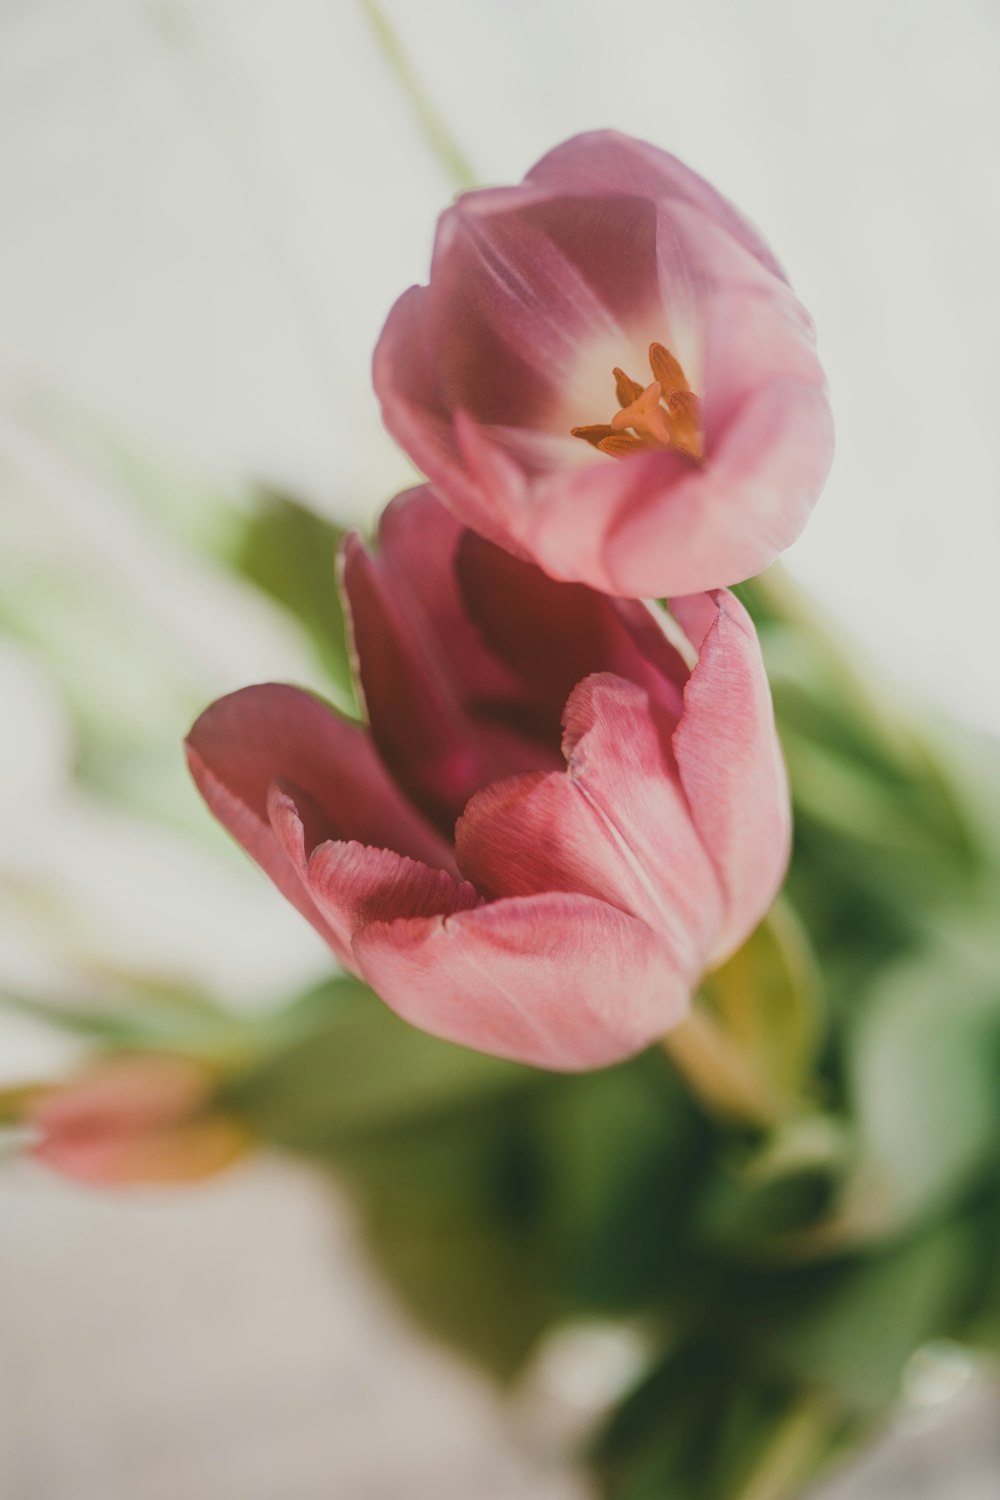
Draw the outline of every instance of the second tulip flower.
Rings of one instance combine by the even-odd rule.
[[[252,686],[218,701],[199,718],[187,742],[191,771],[210,808],[333,948],[401,1016],[432,1033],[486,1052],[555,1070],[608,1065],[638,1051],[682,1019],[700,975],[738,946],[765,913],[782,880],[788,859],[790,820],[787,786],[756,634],[742,606],[725,590],[674,600],[671,615],[637,601],[610,598],[579,584],[560,583],[463,527],[424,488],[399,497],[384,513],[376,556],[354,536],[344,545],[342,573],[368,727],[351,724],[306,691],[279,685]]]

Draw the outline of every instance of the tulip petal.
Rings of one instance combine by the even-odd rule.
[[[407,794],[448,837],[469,796],[491,781],[525,768],[558,761],[558,731],[551,732],[549,749],[517,731],[519,683],[486,646],[464,611],[455,578],[455,549],[462,530],[426,490],[402,497],[388,513],[380,534],[383,551],[372,558],[356,535],[346,537],[341,554],[342,581],[350,616],[353,641],[371,733],[384,763]]]
[[[636,347],[630,324],[657,301],[655,206],[648,199],[622,197],[612,202],[590,197],[573,198],[522,187],[467,192],[440,218],[423,326],[444,404],[465,409],[480,423],[541,426],[552,408],[567,403],[585,421],[588,403],[599,396],[592,383],[593,360],[586,357],[595,344],[608,350],[607,370]]]
[[[715,219],[772,273],[783,278],[784,271],[758,230],[733,204],[676,157],[648,143],[609,129],[579,134],[550,151],[527,173],[526,182],[568,192],[629,194],[685,201],[695,205]]]
[[[515,681],[482,640],[481,631],[470,623],[456,570],[458,550],[467,530],[444,506],[428,484],[397,495],[385,508],[379,520],[376,564],[390,591],[411,596],[425,618],[436,643],[447,651],[449,676],[463,696],[502,697],[514,691]]]
[[[558,727],[567,698],[581,679],[595,672],[612,672],[642,685],[663,708],[678,714],[688,667],[664,631],[663,613],[638,600],[615,600],[582,585],[557,582],[531,564],[466,530],[457,546],[456,571],[466,611],[494,653],[505,662],[524,685],[525,695],[537,707],[547,734]]]
[[[285,777],[308,798],[310,835],[353,839],[377,847],[390,848],[443,869],[454,869],[449,847],[410,806],[385,772],[367,735],[310,694],[289,686],[270,684],[243,689],[217,701],[200,716],[187,739],[187,755],[192,775],[211,811],[342,958],[343,945],[310,896],[293,861],[270,823],[268,801],[273,782]]]
[[[454,880],[450,874],[384,849],[374,849],[354,842],[328,841],[314,850],[308,862],[308,887],[317,905],[348,947],[357,929],[372,922],[391,922],[397,919],[444,915],[476,906],[481,898],[468,882]]]
[[[695,825],[715,862],[726,896],[726,919],[713,958],[718,961],[735,949],[749,934],[768,909],[782,883],[790,854],[791,818],[786,772],[775,729],[770,692],[755,630],[743,606],[728,592],[719,590],[708,596],[715,604],[717,617],[700,642],[698,661],[685,690],[684,713],[672,739],[677,766]],[[689,621],[694,637],[704,628],[704,595],[693,600],[675,599],[670,605],[683,626]]]
[[[551,893],[540,896],[499,902],[449,916],[381,923],[362,928],[355,938],[355,952],[363,976],[397,1014],[429,1033],[491,1054],[543,1068],[572,1071],[605,1066],[633,1055],[683,1018],[689,999],[689,986],[678,973],[657,936],[642,923],[604,903],[584,896]]]
[[[436,374],[425,347],[421,315],[427,288],[414,286],[407,290],[392,307],[373,353],[372,376],[387,431],[427,477],[441,486],[463,518],[474,514],[483,533],[491,536],[504,530],[491,517],[491,504],[467,472],[459,448],[453,413],[443,405],[437,393]]]
[[[670,737],[674,722],[654,708],[643,689],[610,674],[597,674],[580,683],[567,703],[565,744],[568,772],[517,777],[486,789],[471,801],[456,829],[456,854],[461,870],[485,894],[494,898],[525,895],[550,890],[574,891],[598,897],[635,916],[659,934],[681,972],[697,975],[714,947],[722,920],[722,898],[716,870],[696,831],[673,765]]]

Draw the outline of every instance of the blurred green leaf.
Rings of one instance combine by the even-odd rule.
[[[345,530],[286,496],[266,491],[243,521],[230,556],[236,570],[291,612],[304,626],[339,693],[338,705],[357,716],[358,702],[352,678],[346,624],[337,583],[337,553]]]
[[[429,1117],[385,1137],[342,1144],[328,1158],[353,1198],[364,1237],[380,1271],[397,1294],[433,1335],[480,1362],[499,1379],[509,1379],[520,1369],[540,1336],[558,1317],[564,1302],[558,1274],[539,1226],[539,1180],[532,1138],[523,1130],[517,1111],[498,1102],[458,1118]]]
[[[671,1293],[672,1276],[684,1251],[691,1203],[711,1168],[712,1132],[660,1055],[652,1053],[631,1063],[588,1076],[557,1080],[533,1106],[544,1178],[544,1221],[559,1261],[564,1290],[585,1312],[628,1312]]]
[[[217,1068],[221,1074],[238,1073],[285,1042],[288,1022],[284,1013],[255,1017],[239,1017],[223,1009],[208,995],[170,980],[105,967],[91,970],[87,977],[101,996],[90,1003],[78,999],[63,1001],[0,990],[0,1011],[6,1008],[88,1041],[100,1052],[162,1051],[196,1057]]]
[[[926,950],[875,976],[847,1040],[850,1093],[858,1145],[858,1162],[836,1209],[830,1235],[841,1243],[893,1233],[959,1199],[980,1174],[992,1169],[995,1182],[1000,1179],[1000,977],[967,965],[955,951]]]
[[[695,1335],[675,1346],[651,1376],[623,1403],[597,1441],[592,1458],[605,1500],[791,1500],[819,1475],[850,1429],[851,1419],[838,1403],[806,1387],[800,1387],[755,1362],[752,1352],[714,1331]]]
[[[798,1378],[832,1393],[858,1416],[878,1417],[900,1398],[902,1373],[913,1352],[932,1339],[949,1337],[967,1296],[968,1281],[976,1262],[977,1240],[967,1223],[944,1224],[888,1253],[830,1269],[827,1277],[796,1283],[810,1292],[775,1298],[777,1304],[768,1320],[767,1337],[773,1358]]]
[[[322,1154],[345,1140],[379,1133],[404,1131],[426,1115],[454,1116],[458,1112],[538,1084],[541,1074],[434,1038],[398,1019],[361,981],[342,975],[325,982],[301,1001],[293,1019],[299,1034],[292,1044],[263,1059],[258,1069],[237,1084],[230,1101],[265,1138],[294,1151]]]

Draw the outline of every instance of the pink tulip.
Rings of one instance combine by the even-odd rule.
[[[373,374],[386,425],[462,522],[558,578],[629,597],[686,594],[739,581],[761,571],[799,534],[822,486],[832,458],[832,422],[810,321],[764,241],[730,204],[673,156],[611,131],[574,137],[542,158],[520,186],[465,193],[440,218],[428,287],[412,287],[394,305],[376,350]]]
[[[25,1122],[38,1136],[31,1153],[47,1166],[65,1176],[93,1186],[116,1187],[200,1180],[225,1168],[248,1148],[247,1131],[235,1121],[210,1110],[216,1079],[206,1067],[190,1059],[160,1055],[124,1054],[101,1059],[62,1085],[39,1091],[26,1107]]]
[[[345,965],[365,979],[398,1014],[429,1032],[496,1055],[560,1070],[601,1066],[633,1054],[682,1019],[701,973],[736,947],[764,914],[784,876],[790,839],[787,789],[757,637],[742,606],[724,591],[676,601],[673,621],[660,610],[557,581],[457,524],[425,488],[397,498],[382,517],[379,555],[370,556],[356,536],[346,541],[341,565],[369,728],[348,723],[318,699],[292,686],[250,687],[217,701],[199,718],[187,742],[191,771],[211,810],[321,933]]]

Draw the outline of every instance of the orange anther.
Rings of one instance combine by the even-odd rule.
[[[613,369],[616,397],[620,408],[608,424],[591,424],[572,428],[571,433],[613,457],[622,458],[638,452],[658,448],[676,451],[696,461],[703,457],[699,399],[691,390],[679,361],[663,344],[655,341],[649,345],[649,364],[655,380],[644,388],[619,367]]]

